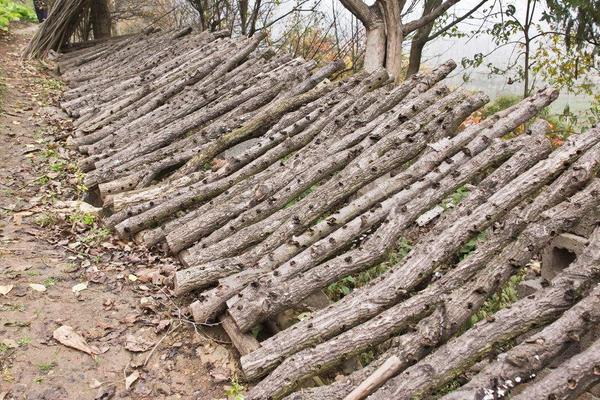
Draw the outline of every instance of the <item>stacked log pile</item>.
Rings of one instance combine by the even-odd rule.
[[[178,254],[183,266],[174,279],[175,294],[193,293],[192,314],[199,324],[219,319],[239,348],[245,377],[257,384],[248,392],[247,399],[353,399],[426,398],[498,351],[496,347],[544,325],[544,330],[499,355],[456,392],[444,398],[495,398],[530,380],[521,396],[573,396],[598,379],[599,358],[597,342],[559,367],[567,379],[532,379],[559,355],[560,350],[598,324],[600,229],[596,229],[583,256],[540,291],[466,329],[469,319],[556,235],[569,229],[581,218],[595,212],[600,202],[600,180],[594,176],[600,163],[600,128],[570,137],[564,145],[552,151],[545,121],[528,122],[557,97],[557,91],[547,88],[475,125],[464,121],[489,100],[484,94],[451,89],[442,82],[456,65],[451,61],[394,87],[384,70],[334,80],[344,64],[338,61],[317,69],[313,63],[289,57],[261,44],[263,36],[234,40],[220,33],[182,31],[150,32],[108,42],[63,56],[58,64],[70,86],[61,106],[75,118],[76,131],[69,143],[85,154],[79,166],[86,171],[85,185],[98,192],[109,215],[104,221],[122,236]],[[273,335],[259,343],[247,331],[304,302],[329,285],[382,263],[420,216],[466,185],[469,195],[417,237],[408,255],[380,276],[284,330],[273,327]],[[369,364],[328,385],[296,391],[306,380],[380,344],[386,349]],[[475,251],[459,262],[455,256],[465,243],[483,234]],[[523,135],[505,137],[525,123],[528,127]]]

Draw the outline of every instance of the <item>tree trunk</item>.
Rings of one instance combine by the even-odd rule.
[[[112,36],[111,35],[111,29],[112,27],[110,11],[109,9],[107,0],[95,0],[91,2],[91,18],[93,33],[95,39],[100,39]]]
[[[367,72],[373,72],[380,68],[385,66],[386,39],[385,29],[382,22],[373,27],[366,30],[366,44],[364,68]]]

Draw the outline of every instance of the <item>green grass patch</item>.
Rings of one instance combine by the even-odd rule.
[[[526,274],[526,269],[523,268],[510,278],[508,282],[496,293],[486,300],[478,312],[473,315],[467,323],[465,330],[470,328],[480,321],[489,317],[490,317],[498,311],[507,307],[517,301],[519,297],[517,288],[524,278]]]
[[[57,364],[55,362],[52,362],[48,363],[42,363],[38,364],[38,369],[41,373],[48,374],[51,370],[55,368]]]
[[[336,301],[350,293],[354,289],[365,285],[372,280],[386,272],[393,266],[401,261],[410,251],[412,247],[410,243],[404,238],[400,238],[395,249],[389,253],[387,260],[364,271],[354,275],[347,276],[327,287],[326,293],[332,300]]]

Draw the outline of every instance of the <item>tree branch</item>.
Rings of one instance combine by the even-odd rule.
[[[489,0],[483,0],[474,7],[468,12],[445,26],[441,28],[433,34],[428,37],[428,41],[430,41],[445,33],[450,29],[471,16],[471,15],[485,4]]]
[[[367,28],[371,25],[372,21],[371,11],[368,5],[361,0],[340,0],[343,6],[351,12],[355,17],[361,21],[363,25]]]
[[[403,26],[403,30],[404,36],[423,26],[433,21],[448,10],[451,7],[459,2],[461,0],[448,0],[437,7],[430,13],[421,17],[421,18],[409,22]]]

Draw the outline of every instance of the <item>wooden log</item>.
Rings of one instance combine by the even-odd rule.
[[[231,340],[233,344],[238,351],[241,356],[248,354],[256,350],[260,347],[260,343],[252,335],[243,333],[237,327],[231,318],[226,315],[220,317],[221,325]]]
[[[302,147],[319,132],[311,129],[310,132],[306,130],[268,151],[265,154],[226,178],[213,182],[204,181],[196,182],[197,177],[190,180],[182,178],[174,182],[185,182],[188,186],[187,190],[176,192],[176,197],[157,203],[156,208],[149,202],[127,211],[134,215],[142,213],[146,214],[128,222],[128,232],[134,232],[140,230],[148,220],[159,220],[195,203],[211,198],[225,191],[242,180],[246,179],[267,168],[289,153]],[[369,91],[368,87],[375,87],[387,77],[382,71],[378,71],[367,80],[352,90],[358,94],[364,94]],[[350,99],[338,104],[334,109],[341,109],[353,103],[355,99]],[[238,192],[230,190],[231,196]],[[125,225],[122,230],[125,231]]]
[[[438,312],[418,323],[416,330],[393,339],[391,348],[381,357],[363,370],[359,371],[327,388],[319,388],[312,391],[289,396],[294,399],[314,399],[325,398],[340,399],[350,392],[372,373],[390,356],[395,355],[401,359],[398,371],[403,370],[425,355],[431,348],[453,336],[479,308],[488,296],[501,288],[502,284],[512,276],[517,266],[524,266],[535,252],[551,240],[552,232],[561,231],[572,226],[582,213],[578,209],[581,204],[585,210],[592,209],[599,199],[594,199],[599,187],[597,182],[570,199],[545,212],[540,220],[526,229],[516,242],[507,247],[489,263],[481,262],[478,255],[473,260],[471,255],[440,281],[435,282],[421,294],[414,296],[385,312],[386,316],[398,314],[409,316],[408,311],[415,305],[421,306],[444,301],[445,305],[437,308]],[[270,376],[270,381],[263,385],[270,394],[274,388],[271,384],[278,381],[280,376],[293,362],[288,360],[301,359],[303,355],[312,353],[314,349],[307,349],[286,360],[274,373],[279,372],[276,377]],[[300,371],[291,373],[290,377],[304,375],[310,367],[300,367]],[[318,346],[325,350],[329,344],[341,342],[337,337]],[[351,337],[350,331],[346,331],[345,337]],[[288,391],[293,382],[287,381]]]
[[[408,83],[401,85],[391,93],[386,99],[378,98],[371,106],[372,111],[370,111],[367,118],[374,117],[380,113],[388,109],[395,104],[409,92],[407,91],[413,87],[419,90],[424,90],[447,74],[453,67],[453,63],[448,63],[424,77],[418,77]],[[321,131],[318,128],[318,124],[310,126],[310,131],[300,137],[296,144],[289,145],[281,147],[284,152],[278,151],[270,153],[270,157],[274,160],[278,159],[284,156],[286,152],[292,151],[295,148],[301,147],[302,143],[306,143],[316,133]],[[260,164],[255,162],[253,168],[264,164],[262,159]],[[374,86],[366,86],[365,89],[370,91]],[[378,107],[375,107],[380,103],[382,104]],[[376,80],[372,79],[370,80],[376,82]],[[344,108],[339,109],[344,111]]]
[[[589,295],[564,313],[561,317],[538,333],[504,353],[499,354],[494,361],[487,365],[474,376],[465,385],[443,397],[442,400],[474,400],[485,395],[506,396],[514,387],[531,381],[544,368],[548,365],[570,345],[575,344],[588,332],[600,323],[600,286],[596,285]],[[543,397],[529,397],[533,398],[545,398]],[[533,385],[538,385],[534,380]]]
[[[387,156],[381,157],[386,151],[393,147],[392,143],[400,137],[408,135],[406,131],[399,131],[393,134],[386,135],[374,146],[370,148],[360,157],[355,160],[344,169],[342,173],[337,175],[326,183],[318,188],[303,199],[285,211],[282,223],[278,222],[274,224],[277,214],[271,220],[267,219],[265,225],[275,226],[275,230],[258,246],[253,249],[254,253],[259,253],[259,257],[266,254],[287,241],[294,235],[307,228],[311,223],[335,204],[343,199],[349,191],[356,190],[355,184],[359,184],[366,177],[371,176],[374,172],[369,170],[371,164],[378,163],[376,174],[380,174],[388,165],[397,162],[393,154],[401,154],[401,150],[388,152]],[[237,233],[243,237],[255,237],[267,228],[261,224],[258,232],[254,230],[244,230]],[[414,133],[418,132],[418,119],[407,121],[405,129],[414,125]],[[189,264],[193,264],[194,260],[186,254],[183,261]],[[235,235],[229,238],[231,242],[234,236],[237,244],[241,243],[239,236]],[[222,245],[226,249],[234,248],[230,242]],[[219,250],[212,247],[211,251]]]
[[[244,370],[249,376],[258,376],[264,373],[265,365],[268,365],[266,354],[277,354],[269,343],[285,349],[285,353],[297,351],[308,343],[330,337],[338,332],[375,315],[395,302],[404,289],[410,290],[414,283],[421,281],[430,273],[432,267],[443,261],[447,256],[455,252],[464,240],[474,233],[473,217],[482,212],[483,227],[477,224],[477,228],[482,228],[488,224],[483,222],[488,214],[494,219],[492,212],[500,196],[513,190],[525,196],[516,195],[517,199],[526,197],[527,193],[519,191],[519,187],[529,186],[531,177],[537,175],[538,178],[542,178],[534,188],[554,174],[551,170],[555,168],[563,169],[565,160],[576,158],[579,145],[573,140],[568,147],[557,150],[547,159],[540,162],[492,196],[488,201],[475,209],[468,218],[463,218],[444,231],[444,235],[435,232],[418,243],[407,257],[387,275],[385,280],[378,280],[347,296],[333,306],[315,315],[309,320],[298,323],[298,332],[303,332],[302,336],[292,338],[288,335],[282,342],[276,335],[263,344],[260,351],[241,360]],[[447,234],[453,239],[446,241],[441,239]],[[591,130],[584,142],[594,135]],[[509,203],[516,199],[503,198]],[[549,171],[548,167],[551,164],[555,165]],[[517,181],[524,185],[516,185]],[[505,175],[504,171],[498,175]],[[310,329],[306,326],[310,323]]]
[[[181,168],[173,175],[172,179],[177,179],[193,172],[206,162],[210,161],[216,155],[227,148],[244,140],[252,137],[258,133],[263,127],[271,125],[283,115],[288,112],[294,110],[307,103],[313,101],[331,89],[330,85],[324,85],[321,87],[316,87],[306,92],[301,92],[289,98],[285,98],[274,104],[263,114],[254,118],[243,127],[227,134],[220,138],[203,151]],[[339,67],[339,63],[333,66]],[[310,88],[310,85],[305,86]]]
[[[494,232],[470,255],[455,268],[432,285],[421,295],[432,295],[430,302],[435,302],[443,295],[461,286],[462,282],[469,281],[482,267],[489,265],[492,271],[493,263],[501,267],[497,270],[512,273],[511,263],[525,265],[538,250],[551,240],[553,233],[568,230],[581,217],[577,208],[581,199],[590,193],[580,193],[570,201],[564,202],[543,214],[541,219],[537,218],[540,212],[571,195],[585,185],[594,174],[600,163],[600,143],[585,154],[556,180],[539,194],[532,203],[513,210]],[[319,399],[324,398],[341,399],[370,374],[390,355],[400,354],[405,367],[411,364],[412,360],[419,359],[427,353],[428,349],[441,340],[439,325],[433,316],[421,321],[414,333],[404,335],[395,340],[397,349],[392,348],[381,357],[363,369],[327,387],[318,388],[299,395],[291,395],[296,399]],[[280,335],[280,339],[263,341],[263,345],[270,357],[277,358],[281,351],[281,345],[293,348],[295,339],[291,336]],[[513,238],[531,221],[538,221],[520,236],[519,240],[501,253],[494,262],[490,261]],[[460,327],[470,317],[467,315],[453,325],[450,334]],[[484,278],[494,275],[487,270],[483,270]],[[487,296],[484,291],[479,290],[472,293]],[[422,344],[420,348],[414,344]]]
[[[497,115],[492,116],[479,125],[469,127],[449,141],[443,140],[436,144],[429,146],[428,153],[424,155],[405,171],[399,173],[374,190],[381,190],[381,194],[373,191],[332,214],[336,224],[330,224],[328,220],[317,223],[311,230],[301,235],[293,237],[292,241],[283,244],[258,262],[258,266],[273,268],[279,263],[283,263],[303,249],[328,235],[340,225],[347,223],[350,219],[356,216],[356,210],[362,211],[367,209],[394,192],[413,183],[451,154],[464,146],[470,141],[477,136],[480,143],[488,143],[493,137],[499,137],[515,128],[532,113],[531,108],[537,108],[550,101],[556,95],[544,96],[538,94],[529,100],[539,100],[537,104],[532,101],[533,107],[523,103]],[[503,119],[510,113],[512,123],[506,123]],[[512,119],[519,114],[520,118]],[[473,156],[477,152],[471,152]]]
[[[361,400],[365,398],[377,388],[395,375],[400,367],[401,363],[400,359],[396,356],[391,356],[371,375],[343,399],[345,400]]]
[[[589,292],[590,285],[594,286],[598,281],[597,266],[600,261],[600,229],[598,227],[590,239],[590,244],[574,264],[567,268],[552,280],[549,287],[516,302],[510,307],[497,312],[491,321],[483,320],[460,336],[452,339],[419,362],[388,382],[370,397],[374,400],[394,398],[405,399],[424,396],[453,378],[467,367],[473,364],[490,351],[495,343],[504,342],[558,317],[576,301],[581,295]],[[541,398],[536,396],[523,398]]]
[[[538,399],[575,399],[580,395],[584,393],[587,388],[592,386],[600,381],[599,375],[600,355],[600,339],[598,339],[584,351],[561,364],[547,375],[537,381],[535,381],[522,392],[512,398],[516,400]]]
[[[320,161],[317,154],[312,158],[304,157],[296,162],[291,163],[290,171],[283,171],[267,181],[261,182],[261,198],[266,199],[257,206],[245,212],[240,218],[250,222],[267,218],[297,196],[327,176],[336,172],[356,158],[375,143],[360,143]],[[256,202],[256,186],[244,193],[240,193],[231,201],[213,208],[200,219],[193,220],[168,239],[169,247],[175,252],[192,243],[196,239],[204,236],[211,232],[217,225],[221,225],[231,218],[235,217],[251,206],[252,202]],[[431,106],[441,96],[448,91],[427,92],[422,96],[407,104],[406,110],[411,116]],[[246,222],[224,227],[229,232],[238,231],[249,223]],[[455,103],[461,99],[462,93],[458,93],[446,101]],[[200,254],[196,254],[196,262],[204,262]],[[176,233],[184,237],[175,241]],[[204,251],[217,255],[211,248]],[[421,118],[424,124],[428,122],[425,118]],[[386,173],[382,167],[381,174]],[[280,184],[290,182],[287,186]],[[285,211],[281,213],[288,213],[292,211]],[[363,179],[375,179],[372,177]]]
[[[430,107],[430,111],[423,111],[410,121],[404,123],[396,130],[383,137],[375,144],[366,148],[362,153],[348,164],[344,169],[292,206],[279,211],[257,223],[241,230],[222,242],[204,249],[201,245],[195,247],[182,257],[187,264],[198,264],[207,253],[226,257],[234,255],[253,243],[247,240],[251,237],[255,242],[263,240],[260,245],[253,249],[254,256],[245,255],[250,260],[256,260],[278,245],[280,241],[305,228],[322,214],[329,211],[334,205],[346,198],[371,181],[385,174],[403,162],[413,158],[426,144],[426,139],[435,131],[421,128],[436,116],[440,116],[435,123],[441,123],[444,119],[434,110],[443,109],[445,104],[452,104],[460,94],[451,94]],[[282,230],[282,226],[288,224],[292,226],[292,231],[287,233],[285,238],[271,238],[274,233]],[[189,240],[178,240],[176,244],[167,236],[169,247],[176,251]]]
[[[190,182],[199,181],[214,182],[229,175],[258,158],[272,148],[289,138],[298,134],[323,115],[327,115],[329,107],[333,107],[346,96],[348,91],[354,87],[360,82],[361,78],[357,76],[342,82],[331,93],[312,102],[295,112],[287,114],[274,126],[269,130],[261,140],[241,155],[232,159],[228,159],[226,167],[207,177],[203,175],[202,179],[187,177],[172,184],[160,184],[150,189],[136,191],[114,196],[114,209],[121,210],[128,206],[136,205],[150,200],[154,201],[158,198],[157,193],[162,193],[173,191],[173,187],[180,188],[190,184]]]
[[[303,290],[318,286],[324,287],[346,275],[355,273],[379,262],[386,257],[386,250],[394,245],[407,227],[420,215],[478,174],[521,147],[526,147],[529,157],[531,153],[544,154],[544,148],[549,149],[549,143],[540,135],[533,140],[513,142],[513,146],[507,146],[502,143],[488,149],[461,168],[461,173],[458,177],[450,176],[424,191],[419,199],[413,202],[399,201],[389,209],[393,210],[402,207],[406,210],[395,220],[386,220],[392,225],[383,229],[394,231],[394,235],[382,246],[381,235],[377,234],[383,227],[378,229],[359,249],[344,253],[313,268],[318,262],[332,252],[317,258],[316,262],[311,262],[299,264],[293,258],[290,264],[274,271],[273,275],[259,282],[257,289],[248,288],[241,296],[242,301],[233,301],[229,303],[229,312],[238,325],[243,330],[259,321],[299,300],[302,294],[298,289]],[[356,226],[371,225],[368,220],[385,208],[381,207],[363,218],[360,217],[354,220]],[[322,239],[321,248],[326,248],[333,237],[334,246],[339,241],[336,234]],[[336,230],[343,235],[348,231],[360,232],[353,229]],[[349,238],[342,237],[341,244]]]

